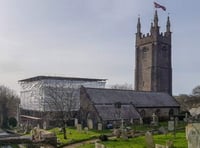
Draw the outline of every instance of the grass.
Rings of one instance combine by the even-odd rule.
[[[109,130],[98,131],[96,130],[89,130],[86,134],[83,129],[81,132],[79,132],[75,129],[77,128],[72,127],[68,127],[67,129],[66,127],[67,135],[67,139],[64,139],[63,137],[63,133],[59,131],[59,128],[54,128],[49,131],[56,133],[58,139],[62,146],[63,145],[67,145],[71,143],[74,143],[83,141],[99,137],[99,135],[104,134],[109,134],[112,132]],[[131,147],[138,148],[145,148],[145,141],[144,136],[140,136],[142,137],[132,138],[131,138],[127,140],[119,139],[121,138],[117,139],[110,140],[106,142],[103,142],[103,144],[105,144],[107,148],[133,148]],[[154,135],[154,142],[158,144],[165,144],[167,140],[173,140],[175,148],[185,148],[187,147],[187,143],[185,137],[185,133],[183,130],[178,132],[177,133],[175,138],[173,134],[161,135]],[[132,128],[137,131],[143,131],[152,130],[152,127],[148,125],[134,125]],[[86,144],[80,147],[81,148],[93,148],[95,147],[94,144]],[[164,126],[165,128],[167,125],[167,121],[166,123],[162,122],[164,123],[160,123],[160,126]],[[183,127],[186,125],[181,123],[180,122],[179,127]]]
[[[145,140],[144,136],[140,136],[142,137],[133,138],[127,139],[129,140],[124,140],[120,138],[121,139],[115,139],[104,142],[102,142],[106,147],[107,148],[144,148],[146,147]],[[176,137],[175,138],[173,134],[163,135],[155,135],[153,136],[155,144],[160,144],[165,145],[167,140],[172,140],[175,148],[185,148],[187,147],[187,143],[185,137],[185,133],[183,131],[181,132],[176,133]],[[93,148],[95,147],[94,144],[85,144],[85,145],[78,147],[81,148]]]
[[[83,129],[81,132],[77,131],[74,127],[68,127],[67,129],[66,127],[67,135],[67,139],[64,139],[63,136],[63,132],[60,132],[59,128],[55,128],[48,130],[56,134],[58,140],[61,144],[62,145],[73,143],[86,140],[94,138],[97,138],[99,135],[109,133],[111,132],[108,130],[98,131],[94,130],[90,130],[86,133]]]
[[[185,137],[185,133],[184,126],[185,128],[185,123],[181,122],[179,122],[179,128],[182,128],[182,130],[180,130],[176,131],[176,135],[175,137],[173,133],[169,133],[166,135],[154,135],[153,137],[155,144],[160,144],[165,145],[167,140],[172,140],[175,148],[186,148],[187,146],[187,142]],[[119,139],[115,139],[104,142],[102,142],[106,147],[107,148],[146,148],[145,137],[143,136],[142,136],[135,138],[131,138],[127,140],[124,140],[120,138]],[[137,131],[145,131],[152,130],[152,127],[148,125],[134,125],[132,128]],[[86,144],[79,147],[80,148],[93,148],[96,146],[93,144]],[[158,128],[162,126],[166,128],[167,128],[167,122],[162,122]]]

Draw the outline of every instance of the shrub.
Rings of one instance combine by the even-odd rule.
[[[13,117],[11,117],[11,119],[10,117],[8,121],[9,125],[9,126],[16,127],[17,125],[17,120]]]
[[[108,139],[109,138],[105,135],[100,135],[99,138],[101,141],[107,141]]]

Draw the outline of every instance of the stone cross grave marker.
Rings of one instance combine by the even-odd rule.
[[[178,123],[179,121],[178,117],[175,117],[175,126],[178,127]]]
[[[152,120],[151,124],[155,126],[158,126],[158,118],[156,114],[154,112],[152,116]]]

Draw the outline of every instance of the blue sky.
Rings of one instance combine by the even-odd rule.
[[[150,26],[154,13],[153,1],[141,0],[0,0],[0,74],[0,83],[9,87],[19,92],[18,80],[39,75],[63,76],[70,77],[103,78],[108,78],[108,85],[128,83],[134,84],[135,46],[135,34],[138,15],[141,17],[142,33],[149,33]],[[180,94],[190,94],[192,89],[196,86],[200,84],[200,57],[199,59],[200,51],[200,8],[200,0],[195,0],[191,1],[187,0],[169,0],[165,1],[161,0],[157,0],[157,2],[165,6],[167,11],[158,10],[159,20],[159,24],[162,32],[165,31],[165,26],[168,14],[171,20],[172,39],[173,73],[173,92],[175,95]]]

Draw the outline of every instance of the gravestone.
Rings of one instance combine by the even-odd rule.
[[[74,120],[74,126],[76,127],[78,123],[78,119],[76,117]]]
[[[168,121],[168,130],[170,131],[174,131],[174,121]]]
[[[85,133],[88,134],[88,127],[85,127],[84,130]]]
[[[178,127],[178,123],[179,121],[178,117],[175,117],[175,126]]]
[[[143,120],[140,116],[139,121],[139,122],[142,126],[143,124]]]
[[[81,124],[77,124],[77,131],[80,132],[82,131],[82,125]]]
[[[152,134],[150,132],[146,132],[145,136],[146,148],[154,148],[155,146]]]
[[[114,129],[113,131],[113,135],[117,137],[118,138],[120,138],[121,134],[121,130],[119,129]]]
[[[200,148],[200,135],[199,137],[200,131],[200,123],[191,123],[192,124],[188,124],[186,127],[186,138],[188,142],[188,148]]]
[[[43,129],[47,130],[45,129],[47,129],[47,124],[45,120],[43,123]]]
[[[130,123],[133,124],[133,118],[131,118]]]
[[[89,129],[93,129],[93,122],[90,118],[89,120],[88,118],[87,123]]]
[[[165,145],[157,144],[155,144],[155,148],[167,148]]]
[[[173,148],[173,141],[171,140],[167,140],[166,143],[166,147],[169,148]]]
[[[102,128],[102,123],[98,123],[98,130],[100,130],[101,132]]]
[[[167,135],[166,134],[168,133],[166,129],[162,126],[158,129],[159,133]]]
[[[188,113],[186,111],[185,116],[184,120],[183,118],[184,122],[188,122]]]
[[[128,134],[126,129],[122,129],[122,137],[124,140],[128,140]]]
[[[158,118],[156,114],[154,112],[152,116],[152,120],[151,124],[154,126],[158,126]]]
[[[103,144],[95,142],[95,148],[105,148],[105,146]]]

